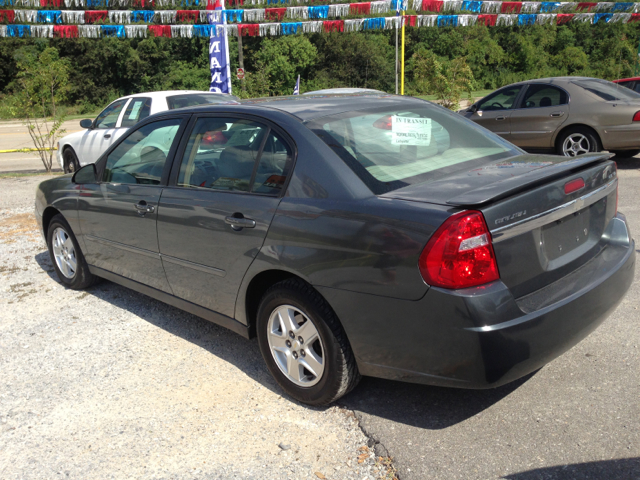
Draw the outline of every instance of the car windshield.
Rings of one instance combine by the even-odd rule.
[[[456,114],[442,108],[424,103],[424,107],[419,105],[391,110],[387,108],[370,109],[336,115],[309,121],[306,125],[332,149],[364,182],[376,194],[381,194],[413,184],[431,181],[467,168],[474,168],[493,161],[522,153],[516,147],[484,129]]]
[[[621,100],[640,100],[640,94],[622,86],[608,81],[596,79],[589,79],[585,80],[576,80],[571,82],[590,92],[600,97],[606,101]]]
[[[211,93],[212,94],[205,93],[200,94],[183,94],[170,96],[166,97],[167,105],[170,110],[187,107],[208,104],[218,104],[222,103],[233,102],[237,100],[237,97],[227,95]]]

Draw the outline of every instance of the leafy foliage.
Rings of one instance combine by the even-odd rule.
[[[67,59],[60,59],[56,48],[47,47],[40,54],[33,48],[25,47],[17,51],[15,55],[18,69],[17,82],[19,89],[14,98],[15,116],[23,119],[34,144],[47,171],[51,171],[56,140],[65,132],[60,128],[65,118],[58,114],[57,106],[65,100],[69,89],[69,74],[70,66]]]
[[[455,65],[454,60],[464,58],[472,73],[472,90],[493,89],[518,81],[549,76],[580,75],[611,79],[632,76],[638,61],[637,51],[640,40],[640,24],[591,24],[572,23],[564,26],[494,27],[488,28],[483,25],[460,28],[406,28],[406,92],[436,94],[440,86],[425,84],[425,72],[419,59],[431,52],[441,67],[444,77]],[[208,38],[171,38],[154,37],[143,39],[78,39],[0,38],[0,116],[10,116],[19,90],[18,61],[27,50],[37,54],[53,47],[70,68],[65,106],[79,113],[92,112],[124,94],[166,89],[207,89],[209,81],[208,60]],[[344,86],[372,88],[390,92],[395,90],[395,31],[386,31],[300,35],[270,38],[243,37],[246,80],[233,79],[234,92],[244,97],[291,94],[297,76],[301,75],[301,91]],[[237,39],[230,37],[231,72],[238,68]]]
[[[415,52],[412,58],[414,81],[419,93],[429,92],[435,94],[444,107],[457,111],[460,106],[460,101],[463,92],[467,92],[467,98],[472,101],[471,92],[473,88],[474,80],[473,74],[464,57],[459,57],[452,60],[440,59],[431,51],[423,49]]]

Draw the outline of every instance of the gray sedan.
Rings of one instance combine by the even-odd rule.
[[[607,150],[621,157],[631,157],[640,153],[640,94],[605,80],[583,77],[555,77],[528,81],[507,86],[483,98],[461,112],[464,116],[517,145],[530,151],[554,152],[560,155],[573,156]]]
[[[349,392],[363,375],[462,388],[487,388],[507,383],[539,368],[580,341],[613,311],[632,283],[636,252],[623,215],[617,212],[617,170],[605,153],[572,158],[529,154],[457,114],[422,100],[383,94],[362,95],[317,95],[260,99],[242,104],[194,107],[153,115],[134,126],[96,161],[71,174],[42,182],[36,193],[36,214],[59,280],[70,289],[86,289],[101,279],[108,279],[226,327],[248,338],[256,336],[266,365],[283,390],[303,403],[326,404]]]

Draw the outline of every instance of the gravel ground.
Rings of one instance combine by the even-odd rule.
[[[352,411],[340,407],[310,408],[287,398],[265,369],[256,341],[248,341],[220,327],[107,281],[85,292],[67,290],[58,282],[32,213],[35,186],[47,176],[0,179],[0,385],[0,479],[55,478],[150,478],[337,479],[392,478],[393,466],[385,459],[376,458]]]

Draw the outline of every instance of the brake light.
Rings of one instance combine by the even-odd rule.
[[[635,113],[632,121],[636,122],[636,121],[640,122],[640,111],[639,111]]]
[[[390,114],[380,118],[373,123],[373,127],[376,128],[386,130],[392,130],[392,122]]]
[[[477,211],[466,211],[449,217],[434,234],[427,244],[419,259],[419,268],[424,281],[432,286],[454,289],[476,286],[500,279],[497,263],[491,242],[491,237],[482,214]]]
[[[564,185],[564,190],[565,194],[569,194],[580,190],[584,188],[585,187],[585,183],[583,179],[582,178],[578,178],[568,182]]]

